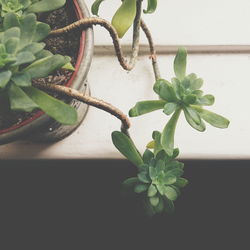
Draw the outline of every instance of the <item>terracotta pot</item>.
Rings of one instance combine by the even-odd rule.
[[[78,123],[72,126],[62,125],[40,111],[36,113],[31,117],[21,123],[0,131],[0,144],[5,144],[17,140],[25,138],[27,139],[43,141],[55,141],[60,140],[71,134],[82,122],[86,114],[88,109],[88,105],[72,100],[69,104],[75,107],[77,111],[78,115]],[[87,76],[91,62],[92,58],[93,50],[93,30],[90,28],[82,32],[80,40],[80,44],[77,61],[75,67],[75,71],[68,82],[67,82],[66,86],[88,93],[89,91],[89,87],[87,81]],[[89,17],[89,12],[85,3],[84,0],[72,0],[77,18],[80,19],[84,17]]]

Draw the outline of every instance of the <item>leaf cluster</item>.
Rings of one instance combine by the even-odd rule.
[[[112,24],[115,28],[120,38],[124,36],[124,35],[131,26],[133,24],[136,14],[136,4],[137,0],[123,0],[121,5],[115,13],[112,19]],[[157,6],[157,0],[147,0],[147,8],[142,12],[147,13],[152,13],[156,10]],[[93,15],[98,15],[100,4],[105,0],[95,0],[92,6],[91,10]]]
[[[0,90],[1,96],[7,98],[9,101],[9,109],[30,112],[35,109],[39,108],[58,121],[65,124],[74,124],[77,118],[75,110],[69,106],[60,101],[33,87],[31,83],[32,79],[36,78],[45,77],[55,70],[60,68],[70,62],[70,57],[67,57],[59,55],[54,55],[49,51],[44,49],[45,43],[40,42],[50,33],[50,27],[46,24],[37,22],[35,14],[29,14],[20,18],[15,13],[9,13],[4,17],[3,30],[0,34]]]
[[[167,154],[172,155],[174,147],[174,135],[177,123],[181,112],[183,111],[186,119],[190,126],[201,132],[205,131],[206,127],[204,121],[217,128],[227,128],[230,122],[225,118],[217,114],[203,108],[203,106],[210,106],[214,104],[214,96],[207,94],[205,96],[201,88],[203,84],[203,80],[197,77],[194,73],[186,75],[187,52],[185,48],[180,48],[178,51],[174,61],[174,69],[176,77],[172,78],[171,82],[163,79],[158,79],[154,85],[154,92],[159,95],[159,100],[150,100],[138,102],[129,112],[130,117],[139,116],[156,110],[163,109],[163,111],[167,116],[172,115],[165,127],[162,133],[161,140],[162,145]]]
[[[7,14],[10,13],[14,13],[19,16],[22,16],[23,14],[34,13],[40,13],[50,11],[57,9],[61,7],[65,4],[66,0],[52,0],[54,1],[48,0],[0,0],[0,16],[3,17]]]
[[[156,141],[153,153],[147,148],[142,157],[129,137],[120,132],[116,131],[112,133],[112,139],[115,146],[124,156],[138,167],[138,172],[137,176],[128,179],[124,181],[123,186],[143,196],[147,209],[150,214],[165,212],[173,212],[174,208],[174,202],[180,194],[180,188],[184,187],[188,182],[186,179],[182,178],[184,164],[174,159],[179,155],[179,150],[175,148],[173,155],[171,156],[166,153],[159,144],[159,140],[158,140],[160,133],[156,131],[152,134]]]

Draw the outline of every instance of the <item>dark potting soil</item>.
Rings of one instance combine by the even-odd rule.
[[[79,49],[79,45],[81,33],[78,31],[72,31],[72,32],[55,37],[48,38],[44,41],[46,45],[45,49],[49,50],[54,54],[66,55],[71,57],[71,62],[74,66],[76,64]],[[72,1],[68,0],[65,6],[59,9],[49,13],[42,14],[38,16],[38,20],[49,24],[52,30],[55,29],[61,28],[77,20],[74,9],[73,8]],[[29,112],[6,111],[6,109],[2,109],[1,107],[8,105],[8,100],[3,97],[0,101],[0,131],[10,127],[15,126],[21,123],[25,120],[32,117],[38,110],[28,113]],[[56,71],[52,74],[45,78],[41,78],[33,80],[38,82],[58,84],[61,85],[65,85],[70,78],[74,72],[62,69],[61,69]],[[54,94],[52,95],[55,97],[60,97]]]

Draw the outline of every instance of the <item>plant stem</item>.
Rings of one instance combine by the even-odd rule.
[[[66,33],[79,28],[84,29],[92,26],[93,25],[99,25],[105,28],[109,33],[113,41],[114,48],[119,62],[123,69],[130,71],[134,68],[138,55],[139,47],[140,22],[141,16],[141,0],[137,0],[137,13],[134,22],[134,30],[133,35],[132,50],[129,62],[128,62],[123,53],[119,38],[117,33],[114,27],[109,22],[104,19],[96,17],[90,18],[82,19],[62,28],[55,30],[51,31],[50,34],[52,36],[56,36],[61,34]]]
[[[147,38],[149,44],[150,52],[150,57],[152,61],[153,70],[154,70],[155,79],[157,80],[161,78],[160,72],[157,60],[156,52],[153,40],[151,33],[149,29],[143,20],[141,20],[141,27],[145,34]]]
[[[58,93],[64,96],[70,97],[87,104],[95,107],[99,109],[103,110],[120,119],[121,123],[122,123],[121,130],[123,132],[128,135],[128,131],[127,131],[130,127],[130,122],[127,116],[121,111],[117,108],[110,104],[104,101],[90,96],[82,93],[74,89],[59,85],[47,83],[40,83],[36,82],[32,85],[40,89],[45,90],[46,90]]]

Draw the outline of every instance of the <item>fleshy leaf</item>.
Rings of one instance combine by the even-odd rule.
[[[115,14],[112,19],[112,24],[115,28],[118,34],[119,38],[122,38],[127,31],[133,23],[136,15],[136,0],[123,0],[121,7],[119,8]]]
[[[157,6],[157,0],[148,0],[148,2],[147,9],[145,10],[143,10],[143,12],[149,14],[147,13],[152,13],[156,10]]]
[[[148,195],[147,193],[148,197],[152,197],[156,195],[157,194],[157,190],[155,186],[152,184],[151,184],[148,189]]]
[[[96,1],[92,4],[91,9],[91,11],[93,15],[97,15],[98,16],[100,4],[105,0],[94,0]]]
[[[150,197],[149,200],[151,205],[155,207],[159,204],[159,197],[155,196],[154,197]]]
[[[162,100],[154,100],[150,101],[145,101],[137,102],[135,106],[131,109],[130,108],[129,115],[130,117],[134,117],[142,115],[159,109],[163,109],[163,108],[166,103],[166,101]]]
[[[139,193],[145,192],[148,188],[148,185],[144,184],[137,184],[134,188],[134,192]]]
[[[44,92],[33,87],[25,87],[27,88],[23,88],[24,92],[38,105],[41,110],[42,110],[48,115],[54,119],[62,124],[69,125],[74,125],[77,121],[77,113],[75,109],[69,105],[49,95]]]
[[[218,128],[227,128],[229,125],[229,120],[225,118],[224,117],[212,112],[201,108],[197,106],[193,106],[197,111],[200,115],[202,119],[203,119],[211,125]]]
[[[177,106],[177,104],[175,103],[170,103],[172,102],[168,103],[164,106],[164,112],[166,115],[170,115],[171,114],[176,110]]]
[[[174,137],[176,125],[181,111],[179,108],[178,110],[176,110],[174,114],[173,114],[171,118],[166,125],[162,133],[161,140],[161,144],[163,148],[169,156],[171,156],[173,155],[174,145]]]
[[[34,62],[26,68],[23,70],[28,73],[29,73],[32,78],[46,77],[47,76],[51,73],[57,69],[61,67],[70,61],[70,58],[59,55],[52,55],[54,56],[47,57]]]
[[[133,142],[128,136],[123,133],[118,131],[114,131],[112,134],[112,139],[113,143],[115,146],[120,152],[122,154],[129,160],[138,167],[143,164],[143,161],[141,156],[135,146]]]
[[[175,58],[174,61],[174,69],[176,77],[181,81],[183,80],[186,74],[186,64],[187,52],[185,48],[179,48]]]
[[[11,71],[7,70],[8,71],[4,71],[0,72],[0,89],[4,89],[5,87],[8,83],[10,79],[12,74]]]
[[[37,104],[31,99],[28,97],[24,91],[13,83],[10,86],[9,90],[8,88],[8,93],[10,104],[11,109],[14,110],[30,112],[37,108],[39,108]]]
[[[57,9],[61,7],[65,4],[66,0],[40,0],[42,1],[37,1],[28,7],[28,12],[33,13],[38,13],[51,11]]]

